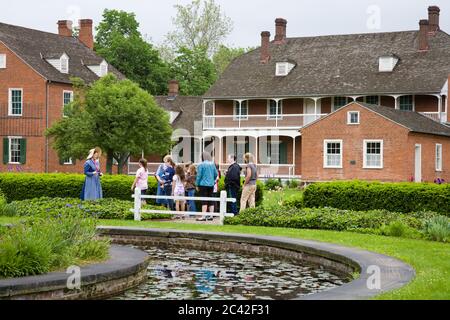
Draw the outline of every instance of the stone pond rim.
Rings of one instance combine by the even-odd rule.
[[[162,243],[174,245],[193,246],[202,249],[208,248],[213,249],[234,251],[239,250],[254,253],[277,255],[281,257],[294,258],[300,257],[310,262],[323,265],[329,268],[349,274],[353,272],[359,272],[361,277],[341,286],[314,294],[299,297],[298,300],[359,300],[370,299],[387,292],[398,289],[408,284],[415,276],[415,272],[412,267],[397,259],[384,255],[364,250],[315,241],[281,237],[226,233],[159,229],[152,229],[117,227],[99,227],[97,232],[101,235],[110,237],[113,242],[120,244],[149,245],[157,243]],[[373,274],[380,271],[381,289],[369,288],[368,283],[372,284]]]

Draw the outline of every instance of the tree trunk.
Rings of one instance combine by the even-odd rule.
[[[107,157],[106,170],[108,174],[112,175],[114,173],[112,172],[113,166],[113,154],[112,150],[108,150],[107,153]]]
[[[118,160],[118,174],[123,174],[123,168],[128,160],[130,155],[128,154],[123,154],[122,156],[121,154]]]

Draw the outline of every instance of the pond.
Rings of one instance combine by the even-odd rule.
[[[121,295],[113,298],[113,300],[270,300],[283,300],[292,299],[330,289],[340,286],[352,280],[332,273],[320,267],[306,264],[301,264],[297,261],[281,260],[271,257],[267,257],[219,252],[209,252],[171,247],[163,248],[150,248],[146,250],[151,257],[151,261],[148,269],[148,281],[144,284]]]

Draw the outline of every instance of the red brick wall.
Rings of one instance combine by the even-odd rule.
[[[368,180],[393,181],[407,181],[410,176],[410,168],[404,164],[407,157],[408,130],[356,104],[352,104],[317,123],[302,130],[302,158],[301,171],[303,180],[318,181],[363,179]],[[363,169],[363,139],[382,139],[384,143],[384,169]],[[343,139],[343,169],[325,169],[323,165],[323,144],[325,139]],[[356,126],[347,125],[347,111],[360,111],[361,124]],[[351,165],[350,161],[356,161],[355,165]]]
[[[445,137],[416,133],[410,133],[405,148],[405,156],[404,163],[410,171],[410,176],[413,177],[415,170],[415,144],[421,144],[422,148],[422,180],[425,182],[432,182],[437,178],[445,179],[448,182],[450,182],[450,137]],[[436,144],[442,144],[443,163],[442,164],[442,172],[437,172],[435,166],[436,156]]]

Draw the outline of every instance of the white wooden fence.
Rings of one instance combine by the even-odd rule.
[[[237,200],[234,198],[227,198],[227,194],[226,191],[222,191],[219,198],[197,197],[185,197],[167,196],[141,195],[141,189],[135,187],[135,192],[133,196],[134,200],[134,209],[130,209],[131,212],[134,212],[134,221],[141,221],[141,213],[158,214],[180,215],[187,216],[197,216],[220,217],[220,224],[223,225],[225,217],[234,217],[234,214],[226,213],[227,207],[228,202],[232,203],[236,203]],[[175,201],[197,201],[220,202],[219,213],[210,213],[178,211],[156,210],[144,210],[141,208],[142,200],[146,199],[172,200]]]

